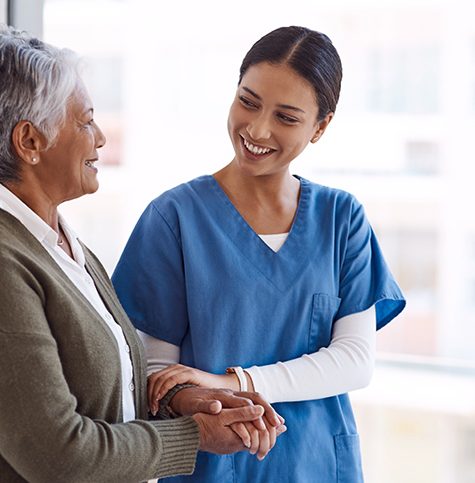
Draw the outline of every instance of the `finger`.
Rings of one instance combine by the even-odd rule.
[[[222,409],[221,413],[224,425],[229,425],[236,422],[243,422],[256,420],[262,416],[264,412],[262,406],[247,406],[243,407],[228,409]]]
[[[262,417],[254,420],[253,419],[253,423],[256,428],[257,429],[261,431],[265,431],[266,430],[266,426],[265,425]]]
[[[269,434],[269,451],[274,447],[276,442],[277,436],[277,427],[276,427],[269,423],[266,417],[263,417],[265,425],[266,423],[267,430]]]
[[[182,368],[185,366],[177,365],[172,365],[162,370],[152,373],[147,379],[147,395],[149,406],[150,411],[155,415],[158,410],[158,404],[157,400],[161,398],[156,395],[161,394],[160,389],[163,379],[160,378],[170,373],[177,370],[178,368]]]
[[[253,455],[257,453],[259,449],[259,432],[252,423],[247,422],[245,423],[244,423],[248,432],[250,436],[250,441],[249,452]]]
[[[173,376],[173,377],[165,381],[160,384],[156,384],[153,389],[152,400],[155,402],[157,402],[164,397],[166,393],[176,385],[183,383],[185,379],[177,376]]]
[[[264,408],[265,414],[268,420],[273,426],[277,426],[280,424],[282,424],[276,412],[269,403],[265,400],[263,396],[258,393],[252,392],[241,392],[236,394],[245,397],[251,400],[255,404],[260,405]]]
[[[222,409],[222,403],[218,400],[205,400],[198,398],[192,399],[191,409],[193,413],[200,412],[213,415],[220,413]]]
[[[268,429],[264,430],[258,431],[259,437],[259,447],[257,453],[257,457],[259,461],[263,460],[270,450],[271,448],[271,437]],[[268,426],[273,429],[274,427],[270,425]]]
[[[231,425],[230,426],[230,427],[240,438],[246,448],[250,448],[251,446],[251,436],[244,423],[235,423]]]
[[[215,398],[220,400],[225,408],[236,408],[250,406],[255,406],[252,400],[248,398],[240,396],[235,395],[235,394],[228,390],[218,389],[220,390],[213,391],[212,396]]]
[[[174,386],[188,381],[189,377],[187,374],[188,371],[186,367],[181,366],[169,371],[165,374],[157,373],[153,387],[153,391],[152,398],[155,401],[160,399]]]
[[[147,397],[149,409],[151,413],[155,416],[158,409],[158,406],[155,401],[153,397],[154,383],[149,379],[147,387]]]
[[[276,427],[270,424],[268,420],[264,417],[263,419],[266,426],[266,431],[259,431],[259,449],[257,453],[257,457],[260,461],[264,459],[270,451],[275,445],[278,434],[281,434],[286,431],[287,428],[283,425]]]

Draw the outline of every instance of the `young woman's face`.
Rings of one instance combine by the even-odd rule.
[[[234,163],[247,174],[257,176],[276,174],[287,170],[290,162],[300,154],[310,141],[321,135],[329,121],[317,123],[318,107],[313,86],[287,65],[275,65],[265,62],[251,66],[246,72],[237,90],[228,118],[228,129],[235,152]]]

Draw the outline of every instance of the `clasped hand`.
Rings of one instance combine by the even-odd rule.
[[[235,392],[229,389],[221,389],[200,387],[184,388],[176,394],[170,402],[171,408],[176,412],[183,415],[192,415],[199,427],[200,433],[200,450],[221,454],[226,454],[247,449],[252,454],[256,454],[258,459],[262,460],[274,446],[278,436],[286,431],[283,418],[275,412],[271,405],[259,393],[249,392]],[[161,397],[174,385],[169,381],[165,381],[156,377],[167,373],[167,369],[149,376],[148,383],[149,406],[152,412],[157,412],[157,393]],[[198,384],[198,380],[186,380],[182,377],[179,383],[185,383]],[[213,384],[220,381],[213,379],[214,374],[209,374],[210,378],[207,382]],[[161,391],[156,381],[160,381]]]

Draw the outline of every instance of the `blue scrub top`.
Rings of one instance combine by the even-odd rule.
[[[113,281],[121,302],[135,326],[142,331],[181,347],[181,363],[214,373],[223,373],[228,366],[264,365],[296,358],[329,345],[334,321],[344,316],[363,311],[376,304],[377,328],[383,327],[405,307],[405,301],[385,262],[374,234],[366,218],[361,204],[351,195],[343,191],[321,186],[300,178],[300,195],[297,212],[287,240],[277,253],[267,246],[244,220],[212,176],[202,176],[165,193],[150,203],[136,225],[113,276]],[[357,483],[363,481],[357,432],[348,394],[317,400],[274,404],[275,409],[285,418],[288,431],[280,437],[271,453],[261,462],[246,452],[223,456],[200,452],[194,475],[169,478],[162,481],[221,483],[309,483],[320,482]]]

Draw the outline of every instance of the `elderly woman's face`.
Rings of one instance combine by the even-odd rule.
[[[97,149],[103,146],[105,142],[105,138],[102,132],[93,119],[93,106],[86,89],[83,84],[79,83],[68,104],[65,122],[61,128],[57,139],[53,147],[41,153],[42,169],[42,180],[44,184],[48,185],[50,194],[60,202],[94,192],[98,189],[97,168],[93,165],[98,158]]]

